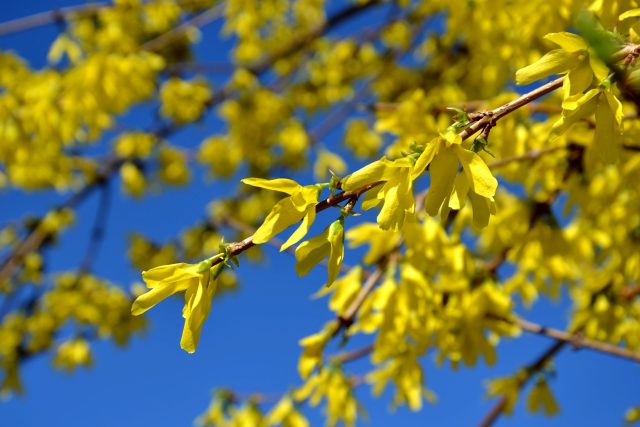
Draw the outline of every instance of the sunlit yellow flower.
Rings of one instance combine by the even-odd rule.
[[[246,178],[241,182],[252,186],[285,193],[291,195],[279,201],[272,209],[263,223],[254,234],[253,242],[257,244],[264,243],[288,227],[302,220],[302,222],[298,228],[281,247],[281,252],[301,240],[306,235],[316,216],[316,206],[320,190],[318,186],[302,186],[293,180],[281,178],[270,180],[255,178]]]
[[[460,146],[461,140],[458,135],[454,140],[448,141],[443,139],[431,142],[417,161],[416,168],[425,168],[429,164],[430,184],[425,200],[425,209],[428,214],[434,216],[440,212],[443,218],[447,216],[449,209],[461,209],[464,205],[468,195],[473,208],[473,223],[476,228],[482,228],[488,225],[490,214],[495,214],[495,203],[493,199],[498,183],[486,164],[478,154]],[[463,174],[458,174],[460,169],[461,164]]]
[[[609,70],[595,55],[591,54],[588,44],[580,36],[566,32],[547,34],[544,38],[558,45],[561,48],[550,51],[534,63],[517,71],[515,80],[519,84],[528,84],[553,74],[568,74],[564,85],[565,97],[581,93],[591,84],[594,77],[599,82],[607,77]]]
[[[185,292],[185,305],[183,309],[183,315],[185,322],[180,345],[182,349],[190,353],[194,352],[198,344],[202,327],[204,322],[208,316],[211,308],[212,299],[216,291],[216,283],[213,279],[210,260],[202,263],[194,264],[178,263],[156,267],[143,273],[143,278],[150,291],[138,297],[134,302],[131,309],[133,316],[142,314],[166,298],[178,292]]]
[[[267,416],[267,421],[268,425],[281,425],[284,427],[308,427],[309,423],[306,419],[297,409],[292,399],[289,395],[285,395],[274,407]]]
[[[306,241],[299,245],[295,252],[296,260],[296,271],[301,276],[305,275],[324,258],[328,256],[328,278],[326,286],[330,286],[336,279],[340,271],[344,255],[344,219],[340,218],[327,227],[321,234]]]
[[[552,393],[548,386],[547,382],[544,378],[540,378],[532,388],[527,400],[527,409],[531,412],[535,413],[540,412],[544,412],[545,415],[550,416],[558,413],[560,409]]]
[[[393,161],[383,158],[364,167],[343,179],[342,188],[346,191],[355,190],[363,186],[380,181],[385,183],[367,192],[362,201],[361,208],[365,210],[383,204],[377,219],[380,229],[398,231],[404,223],[405,217],[414,213],[415,207],[415,201],[413,195],[413,181],[412,177],[413,163],[407,158],[401,158]]]

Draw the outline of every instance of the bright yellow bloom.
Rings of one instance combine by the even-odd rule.
[[[340,271],[344,255],[344,219],[340,218],[327,227],[321,234],[313,238],[302,243],[295,251],[296,261],[296,271],[301,276],[305,275],[324,258],[328,256],[328,280],[325,286],[330,286],[336,279]]]
[[[280,425],[284,427],[308,427],[309,423],[305,417],[298,411],[292,399],[289,395],[285,395],[274,407],[267,416],[267,422],[269,426]]]
[[[568,32],[548,33],[544,38],[558,45],[560,49],[550,51],[533,64],[516,71],[516,83],[521,84],[528,84],[553,74],[568,74],[564,85],[565,97],[581,93],[590,86],[594,77],[599,82],[606,78],[609,73],[608,68],[591,52],[586,41],[579,36]]]
[[[63,342],[58,348],[53,362],[55,366],[63,370],[70,372],[81,366],[91,366],[93,362],[92,359],[90,346],[86,340],[82,339],[74,339]]]
[[[210,264],[206,261],[199,264],[193,264],[179,263],[161,266],[143,272],[143,278],[150,291],[138,297],[134,302],[131,309],[133,316],[142,314],[166,298],[178,292],[185,292],[185,305],[183,309],[183,315],[185,322],[180,345],[182,349],[192,354],[197,347],[202,327],[210,311],[213,297],[216,291],[216,283],[213,279]]]
[[[415,209],[415,201],[413,195],[413,181],[412,177],[413,163],[407,158],[401,158],[393,161],[383,158],[364,167],[343,179],[342,188],[346,191],[355,190],[365,185],[384,180],[384,184],[374,188],[366,193],[361,205],[363,210],[370,209],[383,203],[377,221],[381,229],[397,231],[401,229],[407,214],[412,215]]]
[[[560,409],[552,393],[548,386],[547,382],[544,378],[540,378],[532,388],[527,400],[527,409],[533,413],[543,412],[547,416],[551,416],[557,414],[560,410]]]
[[[461,209],[464,205],[468,195],[473,208],[473,223],[476,228],[483,228],[488,224],[490,214],[495,214],[495,204],[493,197],[497,189],[498,182],[482,159],[477,153],[463,148],[460,144],[461,140],[459,136],[453,142],[441,140],[430,143],[416,163],[416,169],[424,169],[430,163],[429,173],[431,181],[429,189],[425,199],[425,209],[428,214],[434,216],[440,212],[443,219],[447,217],[449,209]],[[462,174],[457,175],[462,164]]]
[[[285,229],[301,220],[303,221],[298,228],[281,247],[281,252],[301,240],[306,235],[316,216],[316,206],[320,191],[318,186],[302,186],[293,180],[281,178],[269,180],[257,178],[246,178],[241,182],[252,186],[285,193],[291,195],[279,201],[272,209],[263,223],[254,234],[253,243],[260,244],[266,242]]]

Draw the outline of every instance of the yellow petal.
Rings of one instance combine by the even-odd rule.
[[[301,185],[294,181],[290,179],[282,178],[272,179],[272,180],[257,178],[246,178],[241,180],[244,184],[275,191],[283,192],[291,195],[302,187]]]
[[[158,286],[139,296],[133,303],[131,309],[132,314],[136,316],[142,314],[166,298],[178,292],[186,290],[191,285],[197,283],[198,278],[193,278],[185,281],[173,282],[163,286]]]
[[[629,18],[636,17],[640,16],[640,8],[635,8],[637,9],[632,9],[625,12],[620,15],[619,18],[620,21],[625,20]]]
[[[398,201],[397,192],[398,194],[398,185],[393,185],[386,188],[384,204],[377,217],[377,221],[381,229],[397,231],[399,229],[398,225],[404,221],[404,211]]]
[[[584,62],[569,72],[563,83],[564,98],[578,94],[582,95],[582,94],[591,84],[593,80],[593,72],[588,63]]]
[[[598,58],[594,53],[589,56],[589,63],[597,82],[601,82],[607,78],[611,72],[608,66]]]
[[[464,172],[469,181],[470,187],[474,192],[481,196],[489,198],[493,197],[497,189],[498,182],[491,172],[489,168],[478,154],[472,151],[467,150],[457,146],[456,149],[456,153],[463,167]]]
[[[561,49],[557,49],[549,52],[537,61],[530,65],[521,69],[516,72],[516,82],[520,85],[528,84],[546,77],[553,74],[559,74],[567,71],[576,65],[576,60],[574,56],[566,51]]]
[[[278,202],[273,208],[263,223],[254,234],[253,238],[253,242],[257,244],[264,243],[268,241],[277,234],[285,229],[301,220],[306,215],[306,211],[299,212],[290,197],[286,197]]]
[[[588,46],[584,39],[577,35],[572,33],[566,32],[559,32],[557,33],[550,33],[544,36],[544,38],[558,45],[564,50],[568,52],[577,52],[582,50],[586,50]]]
[[[386,168],[387,167],[383,161],[379,160],[365,166],[342,180],[342,190],[348,191],[356,189],[368,184],[376,182],[381,180]]]
[[[440,151],[431,164],[430,171],[431,183],[425,201],[425,210],[430,216],[435,216],[439,211],[444,199],[450,195],[459,166],[458,162],[458,158],[454,153],[452,149],[448,149]]]
[[[280,247],[280,252],[285,250],[302,239],[308,232],[310,227],[313,223],[315,219],[316,215],[315,205],[309,206],[306,214],[303,219],[301,224],[291,236]]]
[[[344,256],[344,229],[343,220],[339,219],[332,223],[329,228],[328,239],[330,246],[330,250],[328,262],[328,280],[325,286],[330,286],[339,275]]]
[[[577,100],[579,101],[563,102],[563,106],[564,110],[562,116],[552,127],[550,137],[551,141],[563,134],[578,121],[593,114],[595,111],[599,92],[600,94],[600,89],[593,89],[588,92]],[[568,107],[570,110],[566,111]]]
[[[594,148],[601,159],[607,163],[615,163],[619,157],[620,134],[615,112],[612,111],[610,103],[608,102],[606,94],[602,94],[599,98],[597,103],[595,115],[596,121],[596,126],[594,138]]]
[[[383,186],[379,186],[365,193],[364,197],[361,198],[360,206],[362,210],[368,210],[378,206],[384,199],[384,194],[385,194]]]
[[[440,145],[440,141],[438,137],[429,142],[426,146],[423,151],[418,158],[414,166],[411,178],[414,180],[419,176],[420,176],[433,160],[437,152]]]
[[[455,179],[453,192],[449,200],[449,206],[451,209],[458,210],[462,209],[464,207],[469,189],[469,182],[463,174],[459,174]]]
[[[190,287],[185,294],[185,300],[186,304],[183,313],[185,320],[183,331],[180,344],[182,349],[190,353],[194,353],[198,345],[203,325],[209,315],[212,305],[212,301],[216,288],[216,284],[213,280],[209,283],[210,273],[202,277],[198,285]]]
[[[197,271],[197,266],[195,265],[184,263],[176,263],[174,264],[164,265],[156,267],[142,273],[143,278],[148,288],[154,288],[156,286],[183,280],[188,280],[192,278],[197,278],[201,275]]]
[[[321,234],[300,244],[295,251],[296,261],[296,271],[299,276],[305,275],[316,265],[323,259],[329,255],[331,246],[328,240],[329,226]]]
[[[489,199],[480,196],[472,192],[469,192],[469,196],[473,210],[473,226],[477,229],[481,229],[487,226],[489,222],[490,216],[490,212]]]

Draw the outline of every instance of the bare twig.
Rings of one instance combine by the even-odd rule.
[[[341,364],[357,360],[363,357],[368,355],[372,352],[374,347],[373,344],[370,344],[355,350],[343,352],[328,358],[332,363]]]
[[[0,265],[0,282],[9,279],[24,257],[29,253],[38,249],[44,242],[49,235],[40,229],[40,227],[36,227],[31,231],[3,261]],[[122,163],[122,159],[115,158],[111,158],[105,161],[106,164],[102,171],[98,174],[97,178],[86,184],[83,188],[56,207],[53,211],[74,207],[84,200],[117,170]]]
[[[100,198],[96,210],[96,214],[93,226],[91,231],[89,243],[83,260],[80,266],[78,275],[79,277],[91,271],[91,267],[97,256],[98,251],[104,237],[111,204],[111,194],[108,181],[105,181],[101,186]]]
[[[494,161],[488,164],[490,169],[496,169],[513,163],[529,161],[535,161],[547,154],[562,150],[570,148],[566,146],[553,146],[551,147],[542,148],[538,149],[534,149],[520,155],[505,158]]]
[[[543,369],[546,364],[561,350],[568,344],[564,341],[556,341],[542,354],[534,361],[525,367],[525,371],[526,375],[520,380],[519,387],[522,388],[529,382],[533,375]],[[490,427],[499,417],[504,411],[507,405],[508,401],[507,397],[502,397],[491,409],[479,424],[479,427]]]
[[[469,126],[463,130],[460,134],[463,140],[467,139],[476,133],[488,126],[494,126],[499,119],[524,106],[541,97],[561,87],[565,77],[560,77],[542,86],[522,95],[518,98],[499,107],[489,111],[484,112],[479,119],[475,121]]]
[[[549,337],[558,341],[561,341],[571,345],[577,349],[584,348],[628,360],[640,362],[640,354],[608,343],[594,340],[585,337],[578,333],[573,333],[543,326],[517,317],[514,321],[520,328],[528,332]]]
[[[225,2],[220,2],[219,4],[201,13],[182,23],[176,27],[143,44],[141,48],[144,50],[155,51],[160,50],[185,34],[191,29],[205,26],[223,15],[225,7]]]
[[[351,198],[358,197],[362,194],[382,184],[382,182],[376,182],[374,183],[368,184],[352,191],[345,191],[323,200],[316,205],[316,212],[320,212],[337,205],[343,201]],[[241,241],[229,244],[229,255],[234,256],[241,253],[255,245],[253,242],[253,236],[250,236]],[[212,266],[216,265],[224,260],[217,258],[213,261]]]
[[[0,23],[0,36],[27,30],[62,20],[67,20],[72,15],[90,15],[110,5],[104,2],[96,2],[94,3],[89,3],[77,6],[55,9],[21,18],[16,19],[2,23]]]

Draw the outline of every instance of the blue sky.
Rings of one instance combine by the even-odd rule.
[[[196,354],[188,355],[178,345],[182,328],[181,303],[178,299],[166,301],[149,312],[150,326],[144,337],[133,340],[127,348],[120,349],[108,342],[97,342],[93,345],[95,364],[93,368],[66,374],[51,370],[49,356],[35,358],[23,365],[22,374],[26,394],[0,403],[0,423],[4,426],[188,426],[208,405],[211,390],[218,387],[228,387],[243,395],[255,391],[276,395],[300,383],[296,368],[300,338],[315,332],[331,317],[324,300],[310,300],[327,274],[319,268],[303,279],[296,277],[292,258],[267,248],[267,262],[258,266],[245,263],[238,272],[242,285],[241,292],[216,300]],[[496,366],[452,371],[447,367],[438,368],[429,355],[424,359],[427,386],[436,392],[440,401],[416,414],[402,408],[393,413],[389,411],[390,393],[373,400],[367,388],[357,391],[369,415],[369,421],[360,424],[374,426],[459,426],[476,424],[495,403],[484,398],[483,379],[509,374],[535,358],[551,344],[547,338],[525,335],[520,339],[502,343],[499,348],[499,360]],[[621,424],[624,411],[630,406],[640,404],[640,396],[633,380],[639,380],[637,366],[594,352],[565,350],[556,359],[557,376],[551,386],[562,408],[561,415],[548,419],[527,413],[521,400],[514,417],[502,419],[497,425],[533,426],[542,424],[596,426]],[[95,273],[125,287],[140,279],[140,274],[126,261],[126,235],[136,230],[162,241],[171,238],[203,217],[207,203],[237,185],[236,181],[212,183],[199,172],[188,190],[167,190],[137,201],[122,196],[117,182],[110,184],[114,200],[107,227],[108,232],[95,264]],[[95,195],[82,204],[77,214],[79,221],[63,238],[47,260],[55,271],[75,268],[82,258],[98,201]],[[65,197],[59,193],[24,193],[6,190],[1,193],[0,224],[29,214],[40,215]],[[57,34],[54,26],[49,26],[0,38],[0,49],[13,49],[37,67],[44,65],[49,44]],[[0,11],[0,20],[4,21],[60,6],[78,4],[68,0],[29,0],[20,2],[4,2]],[[540,302],[526,317],[551,326],[564,328],[569,308],[565,297],[558,303]],[[214,119],[178,134],[170,142],[183,147],[192,147],[216,130]],[[206,41],[217,40],[218,24],[206,28],[198,52],[204,60],[224,59],[227,45],[216,44],[214,50]],[[306,411],[313,425],[322,425],[319,408]],[[362,374],[368,368],[366,362],[356,362],[348,368]],[[332,132],[324,144],[334,143],[339,132]],[[134,122],[141,117],[139,113],[127,119]],[[356,261],[354,254],[347,254],[347,261]]]

